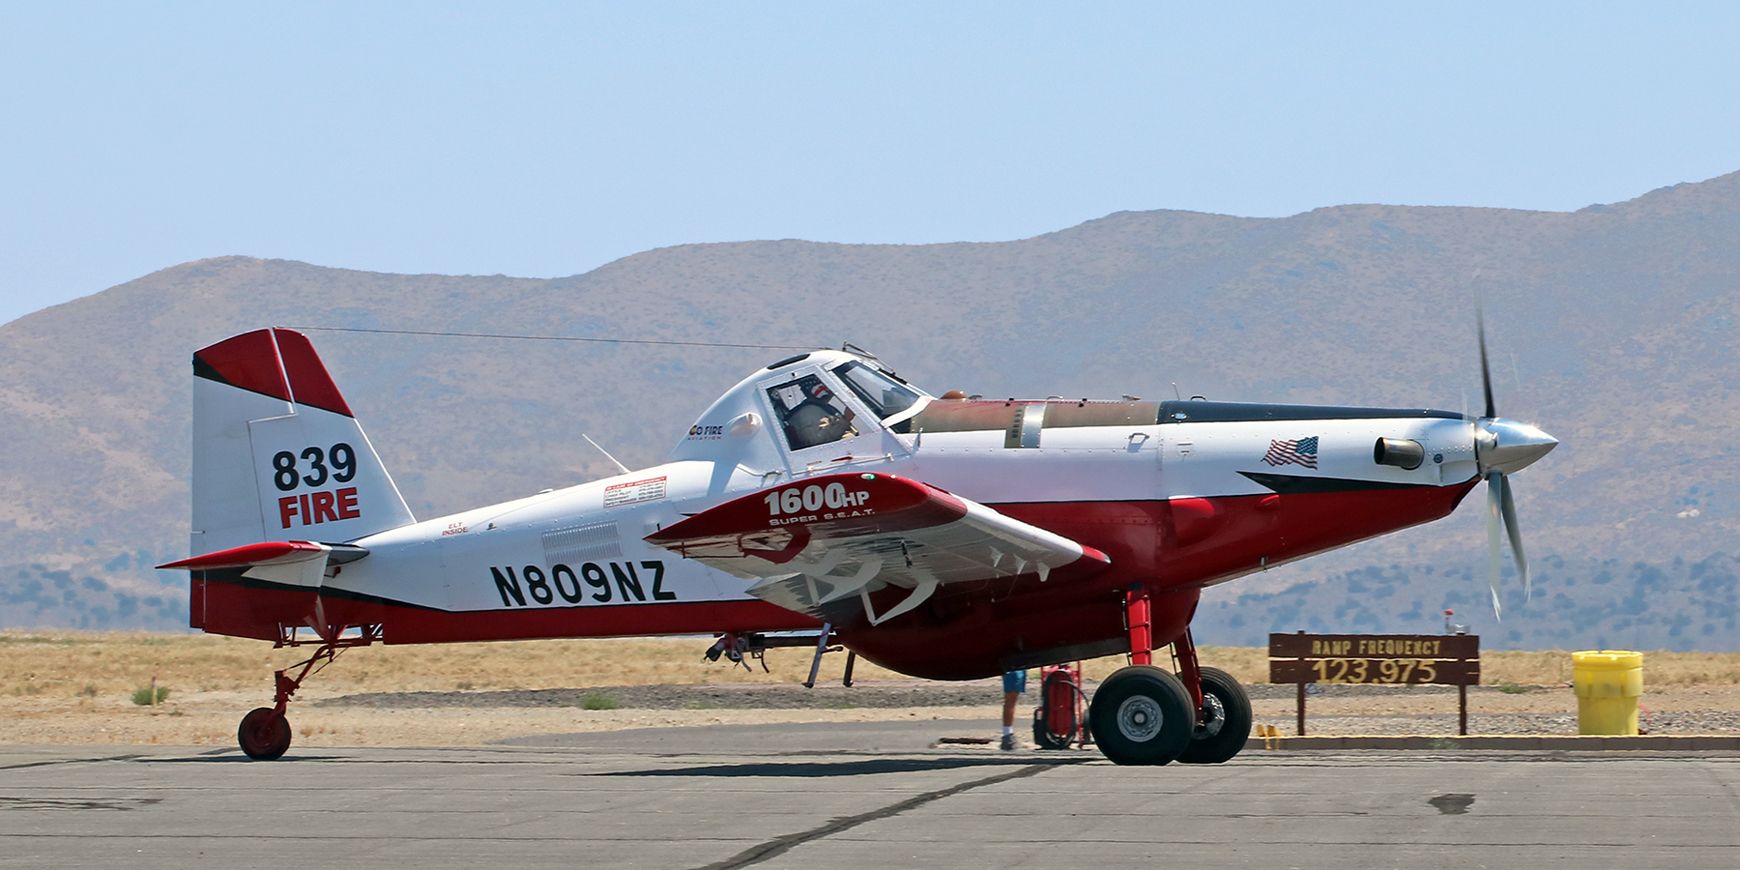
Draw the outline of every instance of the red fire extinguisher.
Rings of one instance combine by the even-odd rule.
[[[1087,699],[1082,689],[1080,661],[1040,668],[1040,702],[1034,713],[1033,731],[1035,743],[1040,749],[1065,749],[1073,745],[1087,746],[1091,743],[1087,720]]]

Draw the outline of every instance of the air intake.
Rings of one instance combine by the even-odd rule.
[[[1417,469],[1422,464],[1425,454],[1423,446],[1418,441],[1398,439],[1378,438],[1374,447],[1374,460],[1377,464],[1391,466],[1409,470]]]

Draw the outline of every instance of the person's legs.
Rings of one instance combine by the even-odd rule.
[[[1003,730],[1001,748],[1005,750],[1012,750],[1016,748],[1016,741],[1013,728],[1015,712],[1020,696],[1024,693],[1026,681],[1026,670],[1006,672],[1003,677],[1004,696],[1002,722]]]

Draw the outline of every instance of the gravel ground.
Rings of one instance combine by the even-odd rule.
[[[373,709],[443,708],[517,708],[590,707],[594,709],[642,709],[667,710],[744,709],[825,710],[863,708],[893,709],[901,708],[957,707],[1000,703],[1000,688],[990,683],[914,683],[904,684],[860,685],[849,688],[833,685],[806,690],[800,686],[757,684],[725,685],[657,685],[493,691],[417,692],[352,694],[317,702],[316,706],[359,707]]]
[[[836,684],[804,689],[800,686],[776,684],[657,685],[617,685],[529,690],[355,693],[318,701],[315,705],[386,709],[473,707],[520,708],[584,706],[588,699],[623,709],[821,709],[957,707],[1001,702],[1000,686],[994,681],[950,682],[884,681],[847,687]],[[1309,699],[1352,698],[1389,699],[1410,695],[1455,695],[1455,687],[1424,686],[1401,689],[1372,685],[1339,685],[1310,690]],[[1252,700],[1294,699],[1296,690],[1292,685],[1255,684],[1245,687]],[[1502,692],[1495,688],[1474,688],[1469,696]],[[1025,700],[1036,701],[1036,680]],[[1090,680],[1085,689],[1091,694],[1096,685]]]
[[[887,681],[850,687],[828,684],[807,690],[797,686],[757,684],[604,686],[531,690],[378,693],[353,694],[317,701],[309,706],[375,711],[418,709],[480,710],[553,709],[683,711],[728,710],[836,711],[984,707],[1000,702],[1000,687],[993,681],[962,683]],[[1456,688],[1441,686],[1394,687],[1365,685],[1315,686],[1307,698],[1307,729],[1310,734],[1410,735],[1456,733]],[[1469,731],[1487,734],[1576,734],[1576,702],[1567,687],[1524,688],[1474,687],[1469,690]],[[1640,727],[1653,734],[1715,734],[1740,732],[1740,711],[1729,710],[1733,699],[1693,696],[1676,698],[1666,709],[1651,709],[1650,701],[1666,702],[1665,697],[1645,698]],[[1295,686],[1256,684],[1247,687],[1259,722],[1274,723],[1285,733],[1293,733]],[[1023,719],[1038,697],[1031,690],[1021,703]]]

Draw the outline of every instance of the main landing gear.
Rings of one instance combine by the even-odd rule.
[[[292,729],[285,714],[288,702],[304,680],[330,663],[343,651],[350,648],[370,645],[381,638],[380,626],[361,626],[360,634],[344,638],[343,629],[331,630],[323,636],[317,649],[309,658],[286,669],[275,672],[275,689],[274,706],[256,708],[243,717],[237,731],[238,746],[250,759],[263,761],[278,759],[286,752],[292,741]],[[308,642],[299,640],[292,630],[281,635],[277,646],[299,646]],[[295,677],[287,675],[293,670],[298,670]]]
[[[1172,643],[1178,675],[1152,665],[1151,603],[1145,587],[1137,586],[1125,594],[1124,609],[1130,644],[1131,665],[1115,672],[1100,685],[1090,701],[1089,720],[1095,741],[1107,758],[1117,764],[1221,763],[1231,759],[1243,748],[1252,727],[1252,712],[1247,694],[1232,677],[1220,669],[1200,668],[1189,630]]]

